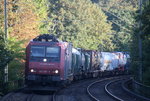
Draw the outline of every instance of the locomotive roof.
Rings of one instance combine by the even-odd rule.
[[[50,41],[55,42],[59,42],[59,41],[55,35],[51,34],[42,34],[38,36],[33,39],[32,41],[39,41],[52,42]]]
[[[41,43],[46,44],[56,44],[54,43],[64,44],[66,43],[71,44],[69,42],[65,42],[61,41],[57,42],[49,41],[48,42],[42,41],[35,41],[31,40],[30,43],[34,43],[37,44],[35,43],[39,44],[43,44]]]

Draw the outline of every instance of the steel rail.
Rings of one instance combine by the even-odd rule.
[[[111,79],[116,79],[121,77],[110,77],[112,78],[107,78],[100,80],[94,82],[89,85],[86,90],[87,90],[88,95],[93,99],[96,101],[100,101],[102,100],[98,99],[93,95],[92,94],[90,91],[90,89],[94,84],[99,83],[103,81],[105,81]]]
[[[31,94],[29,94],[25,100],[26,101],[32,101],[32,99],[34,95],[33,93]]]
[[[124,100],[116,96],[109,91],[108,86],[113,83],[116,82],[120,81],[121,80],[123,79],[118,79],[120,80],[115,80],[110,82],[105,85],[105,91],[111,96],[118,101],[124,101]]]
[[[23,87],[18,89],[17,89],[10,92],[6,95],[3,96],[0,100],[0,101],[4,101],[2,100],[6,101],[5,100],[10,98],[10,97],[14,95],[18,92],[22,91],[25,87]]]
[[[52,101],[56,101],[56,94],[61,90],[58,90],[54,92],[52,96]]]

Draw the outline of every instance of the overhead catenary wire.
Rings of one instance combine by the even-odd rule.
[[[114,16],[120,20],[127,23],[127,24],[135,27],[134,24],[132,24],[128,21],[116,15],[108,10],[102,9],[103,11],[108,13]]]

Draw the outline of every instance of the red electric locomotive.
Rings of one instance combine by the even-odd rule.
[[[72,47],[71,43],[65,42],[61,42],[56,39],[53,35],[45,34],[37,37],[31,41],[30,42],[27,47],[26,50],[26,59],[25,78],[25,83],[28,85],[33,85],[37,84],[44,85],[48,85],[55,84],[53,85],[59,84],[63,84],[65,83],[73,80],[73,71],[71,67],[72,55]]]
[[[52,88],[56,85],[56,87],[63,86],[69,83],[74,79],[76,80],[84,78],[94,77],[101,76],[106,74],[110,74],[112,72],[107,73],[107,68],[104,68],[100,65],[104,64],[102,60],[102,58],[103,54],[97,51],[91,50],[75,49],[73,48],[71,43],[67,42],[62,42],[56,39],[54,35],[45,34],[37,37],[32,40],[28,45],[26,49],[26,57],[25,78],[25,84],[32,88],[34,86],[36,91],[37,90],[37,86],[34,85],[45,85],[41,87],[46,87],[48,86]],[[114,54],[119,54],[117,60],[111,63],[112,71],[119,66],[119,72],[120,71],[124,71],[124,69],[120,68],[121,67],[123,67],[126,63],[126,57],[122,58],[123,56],[121,52],[118,52]],[[109,52],[109,54],[113,54],[111,53]],[[47,87],[46,89],[43,90],[47,90]],[[103,72],[100,71],[103,70]]]

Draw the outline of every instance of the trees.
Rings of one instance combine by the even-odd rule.
[[[9,0],[8,2],[7,0],[8,16],[8,30],[10,39],[12,37],[17,39],[18,40],[26,40],[26,45],[29,40],[30,40],[41,33],[48,33],[47,23],[47,8],[48,0]],[[2,19],[0,23],[0,27],[3,29],[4,28],[3,21],[4,16],[3,11],[3,4],[4,4],[3,0],[1,1],[0,2],[0,15],[1,13],[0,19]],[[25,48],[25,45],[24,46]]]
[[[24,63],[24,48],[29,40],[30,40],[36,36],[39,35],[41,29],[39,28],[41,27],[43,23],[41,20],[42,19],[46,16],[47,12],[46,14],[47,11],[43,12],[43,11],[39,13],[37,10],[41,10],[42,9],[41,5],[45,0],[22,0],[7,0],[7,4],[8,24],[8,31],[9,37],[6,45],[4,42],[2,31],[0,30],[0,68],[4,68],[4,67],[8,62],[9,64],[9,75],[14,75],[9,77],[9,82],[13,82],[13,81],[23,77]],[[5,30],[4,29],[4,9],[3,4],[4,6],[4,0],[1,0],[0,3],[0,29]],[[1,75],[0,75],[1,78],[3,76]],[[22,41],[25,40],[27,41]],[[13,71],[15,70],[16,72]],[[2,74],[1,72],[0,74]],[[11,88],[13,88],[12,86]]]
[[[14,37],[18,39],[19,40],[28,40],[28,41],[32,39],[33,38],[38,35],[39,31],[38,26],[39,22],[37,20],[38,17],[34,11],[36,10],[32,2],[31,2],[27,0],[16,0],[16,2],[14,5],[13,3],[11,8],[10,6],[10,9],[8,13],[9,15],[8,24],[9,24],[8,28],[9,26],[9,33],[10,37]],[[11,4],[9,5],[11,6]]]
[[[4,37],[3,39],[4,34],[0,28],[0,90],[1,90],[3,86],[2,86],[4,82],[4,77],[3,79],[4,73],[4,68],[7,64],[8,63],[12,60],[12,52],[13,51],[9,50],[4,41]]]
[[[114,32],[113,31],[114,35],[113,42],[116,46],[115,51],[130,51],[130,46],[129,42],[130,44],[132,40],[131,38],[131,34],[133,33],[133,30],[136,26],[136,22],[135,17],[138,4],[137,6],[137,0],[131,0],[133,1],[129,0],[96,0],[97,5],[98,4],[101,8],[102,6],[102,9],[108,17],[108,21],[112,22],[112,24]],[[95,0],[91,0],[94,2]]]
[[[141,35],[143,42],[142,41],[143,45],[143,82],[148,85],[150,85],[150,75],[149,77],[150,71],[150,61],[149,63],[150,59],[150,47],[149,49],[150,43],[150,33],[149,35],[150,31],[150,2],[148,5],[144,7],[143,14],[141,17],[142,23],[142,28],[141,30],[143,35]]]
[[[100,8],[96,5],[94,3],[93,5],[91,1],[87,0],[48,0],[50,1],[49,10],[49,14],[48,16],[51,21],[49,29],[50,32],[55,34],[61,39],[66,41],[73,42],[74,47],[78,47],[86,49],[98,49],[100,45],[102,48],[103,46],[103,50],[110,50],[114,47],[113,46],[111,43],[111,36],[112,38],[111,31],[111,24],[109,23],[107,23],[107,18]]]
[[[49,0],[33,0],[32,3],[35,7],[35,10],[34,10],[36,13],[38,17],[37,22],[38,20],[38,25],[39,33],[48,33],[48,11],[47,13],[48,9]]]
[[[8,48],[4,42],[3,35],[3,33],[0,28],[0,69],[4,68],[4,65],[5,67],[7,63],[11,61],[10,60],[12,59],[11,53],[12,55],[12,53]]]
[[[143,6],[143,11],[142,15],[138,15],[136,19],[138,23],[139,20],[141,20],[142,25],[140,29],[139,27],[134,29],[134,32],[131,37],[132,37],[132,44],[131,42],[132,47],[131,47],[132,63],[133,64],[132,67],[133,71],[135,74],[136,79],[139,80],[139,74],[140,68],[139,69],[139,64],[142,63],[142,75],[141,74],[140,76],[142,76],[142,84],[143,83],[149,85],[150,85],[150,81],[149,83],[150,77],[149,75],[150,71],[150,62],[149,64],[150,56],[150,47],[149,49],[150,43],[150,34],[149,36],[150,29],[149,31],[150,27],[150,15],[149,17],[150,13],[150,4],[146,5],[148,6]],[[140,31],[142,32],[142,36],[141,34],[140,36],[142,40],[142,62],[139,56],[139,51],[138,36]]]

